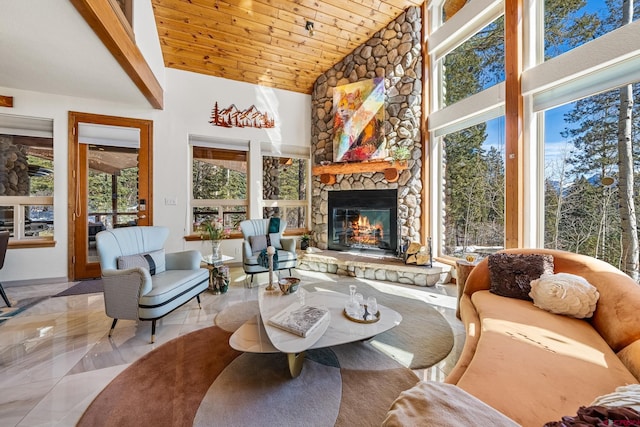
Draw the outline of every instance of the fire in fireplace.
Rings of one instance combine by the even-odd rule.
[[[329,223],[328,248],[335,250],[347,250],[351,249],[372,250],[388,252],[397,252],[397,190],[371,190],[331,191],[328,195]]]

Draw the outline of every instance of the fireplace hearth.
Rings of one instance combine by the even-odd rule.
[[[333,191],[328,192],[328,249],[343,251],[349,250],[378,251],[388,253],[397,253],[398,232],[397,221],[397,190],[392,188],[387,190],[367,190]]]

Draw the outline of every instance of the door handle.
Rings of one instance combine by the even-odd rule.
[[[138,218],[141,219],[142,219],[146,218],[146,215],[138,215]]]

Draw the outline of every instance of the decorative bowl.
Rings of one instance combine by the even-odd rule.
[[[295,277],[286,277],[279,280],[278,284],[281,291],[285,295],[294,293],[298,290],[300,279]]]

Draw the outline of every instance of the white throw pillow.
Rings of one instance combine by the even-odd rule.
[[[544,275],[537,279],[531,281],[531,290],[529,295],[533,300],[535,306],[548,311],[552,313],[565,315],[577,318],[587,318],[592,316],[595,310],[599,294],[596,288],[585,279],[583,277],[567,273],[556,273],[558,274]]]
[[[640,412],[640,384],[632,384],[630,385],[617,387],[615,391],[609,394],[598,397],[590,406],[621,407],[628,407]]]

